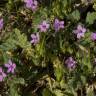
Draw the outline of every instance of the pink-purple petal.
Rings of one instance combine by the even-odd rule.
[[[10,73],[12,69],[10,68],[12,67],[8,68],[7,73]]]
[[[10,66],[10,64],[4,64],[4,66],[9,68]]]
[[[3,80],[3,76],[1,74],[0,76],[0,82],[4,81]]]
[[[13,65],[12,65],[14,69],[16,68],[16,64],[14,62]]]
[[[0,74],[2,71],[2,67],[0,67]]]

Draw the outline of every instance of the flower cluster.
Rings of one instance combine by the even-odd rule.
[[[31,39],[32,37],[31,43],[35,45],[38,43],[39,43],[40,38],[39,37],[39,33],[35,34],[31,34]]]
[[[96,39],[96,32],[95,32],[91,34],[91,38],[94,42]]]
[[[35,0],[24,0],[26,7],[32,10],[33,11],[35,11],[37,8],[38,2]]]
[[[3,70],[1,66],[0,68],[0,81],[4,81],[3,80],[6,76],[6,75]]]
[[[39,28],[41,32],[46,32],[49,27],[49,24],[45,21],[44,21],[37,27]]]
[[[71,57],[67,58],[67,60],[65,62],[65,63],[68,68],[69,70],[70,68],[70,70],[75,68],[76,66],[76,61]]]
[[[47,23],[48,22],[44,20],[41,24],[38,25],[38,30],[39,28],[40,32],[45,32],[49,29],[50,25],[51,24]],[[64,28],[64,21],[60,21],[57,19],[55,19],[54,26],[53,24],[54,28],[55,31],[59,31],[60,29]],[[40,38],[39,34],[31,34],[31,39],[32,37],[31,43],[35,45],[38,43],[39,43],[39,38]]]
[[[83,38],[86,31],[86,28],[82,27],[84,26],[78,25],[76,30],[73,31],[74,34],[76,34],[78,39],[81,39],[82,36]]]
[[[55,19],[54,23],[53,27],[54,26],[55,31],[59,31],[59,30],[64,28],[64,21],[60,21],[57,19]]]
[[[9,61],[6,65],[5,63],[5,67],[9,70],[7,70],[7,73],[14,73],[15,67],[16,69],[16,64],[14,63],[10,60]]]
[[[7,64],[4,64],[4,65],[7,69],[7,73],[12,73],[13,74],[15,70],[16,66],[15,62],[14,64],[10,59]],[[0,67],[0,82],[2,82],[7,75],[6,72],[5,74],[2,68],[3,67]]]

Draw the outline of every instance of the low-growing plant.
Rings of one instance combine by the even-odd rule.
[[[0,96],[95,96],[96,94],[96,0],[0,0]]]

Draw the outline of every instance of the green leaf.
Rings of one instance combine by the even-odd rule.
[[[83,46],[79,44],[76,44],[79,48],[81,50],[87,53],[88,53],[88,50]]]
[[[24,33],[21,34],[20,30],[16,29],[15,30],[15,38],[17,42],[15,43],[22,48],[30,48],[31,47],[31,43],[28,42],[27,37]]]
[[[40,41],[38,45],[37,43],[36,50],[38,55],[43,56],[45,52],[45,34],[43,34],[41,42]]]
[[[57,66],[59,67],[55,69],[55,75],[57,79],[57,81],[60,81],[62,78],[63,72],[62,71],[62,67],[61,66]]]
[[[8,38],[5,42],[0,45],[0,49],[4,50],[5,51],[13,50],[16,49],[16,42],[13,38],[9,37],[11,38]]]
[[[28,42],[27,37],[24,33],[21,34],[20,30],[16,29],[15,30],[15,34],[11,34],[9,38],[5,41],[3,41],[5,42],[0,45],[0,49],[4,50],[5,51],[13,50],[17,48],[17,46],[19,46],[24,49],[29,48],[31,48],[31,43]]]
[[[54,66],[54,72],[56,73],[54,73],[56,77],[57,81],[61,81],[61,80],[63,76],[63,70],[65,69],[63,69],[61,61],[57,58],[55,58],[53,62]]]
[[[55,89],[54,92],[55,95],[58,96],[65,96],[63,92],[61,90],[57,89]]]
[[[17,88],[13,85],[11,85],[10,88],[10,96],[20,96],[18,93]]]
[[[82,75],[81,76],[81,80],[83,84],[86,84],[86,77]]]
[[[25,82],[23,78],[14,78],[13,83],[16,84],[23,84],[21,85],[25,84]]]
[[[62,2],[65,8],[68,4],[68,0],[62,0]]]
[[[8,80],[8,84],[11,84],[9,85],[13,84],[12,85],[17,84],[25,85],[23,84],[25,84],[25,80],[22,78],[18,78],[14,77],[13,79],[12,77],[12,81],[10,80]]]
[[[96,19],[96,12],[91,12],[93,13],[89,12],[88,11],[86,19],[86,23],[93,24]]]
[[[71,15],[73,17],[71,18],[78,21],[79,19],[80,21],[80,12],[78,10],[74,10],[76,11],[73,11]]]
[[[92,65],[90,59],[90,55],[89,57],[87,53],[86,55],[88,56],[84,56],[82,59],[82,63],[86,66],[88,67],[89,71],[91,71],[92,67]]]
[[[12,80],[8,80],[9,90],[9,95],[12,96],[21,96],[19,94],[19,90],[17,89],[20,89],[19,86],[16,86],[20,84],[23,85],[25,84],[25,82],[23,78],[14,78],[16,77],[12,78]]]
[[[48,90],[50,89],[45,88],[42,93],[42,96],[53,96],[52,93]]]

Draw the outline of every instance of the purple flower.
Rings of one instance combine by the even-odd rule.
[[[32,37],[31,43],[35,45],[39,42],[40,38],[39,37],[39,33],[35,34],[31,34],[31,39]]]
[[[45,21],[44,21],[37,27],[39,28],[41,32],[46,32],[48,29],[49,28],[49,24]]]
[[[82,36],[83,38],[86,31],[86,29],[80,25],[78,25],[76,30],[72,31],[75,33],[73,34],[76,34],[78,39],[80,39]]]
[[[35,11],[37,8],[38,2],[35,0],[26,0],[24,1],[25,3],[27,8],[32,9],[32,11]]]
[[[0,31],[3,27],[3,19],[0,19]]]
[[[91,38],[94,42],[96,39],[96,33],[92,33],[91,36]]]
[[[73,61],[75,60],[71,57],[69,57],[65,62],[66,66],[67,64],[68,69],[74,69],[76,65],[76,61]]]
[[[57,19],[55,19],[54,25],[53,25],[55,29],[55,31],[59,31],[60,29],[64,28],[64,21],[60,21]]]
[[[3,71],[2,67],[0,67],[0,82],[4,80],[3,79],[7,76],[6,75]]]
[[[6,65],[5,63],[5,67],[7,67],[8,68],[7,73],[14,73],[15,67],[16,69],[16,64],[14,63],[10,60],[9,61]]]

